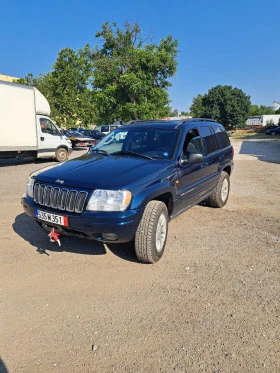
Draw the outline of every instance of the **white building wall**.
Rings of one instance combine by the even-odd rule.
[[[257,116],[251,117],[246,120],[246,125],[249,126],[266,126],[271,120],[276,125],[278,125],[280,117],[280,114],[274,115],[267,115]]]

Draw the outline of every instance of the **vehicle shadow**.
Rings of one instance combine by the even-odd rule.
[[[40,159],[30,158],[21,159],[13,158],[10,158],[6,159],[0,159],[0,168],[2,167],[13,166],[17,166],[27,164],[42,164],[43,166],[46,164],[55,162],[55,160],[51,159],[44,158]]]
[[[246,140],[242,142],[239,152],[240,155],[247,155],[255,157],[259,160],[264,162],[280,164],[280,142],[277,141],[255,140],[247,141]]]
[[[116,256],[127,261],[128,261],[140,264],[145,264],[138,260],[136,256],[134,247],[133,247],[132,243],[128,242],[130,243],[121,243],[117,244],[107,243],[106,245],[109,250]]]
[[[49,252],[69,252],[74,254],[91,255],[106,255],[106,246],[115,255],[125,260],[133,262],[138,262],[133,249],[132,249],[126,244],[109,244],[105,246],[103,243],[92,240],[71,236],[62,235],[60,238],[61,246],[56,243],[50,242],[47,232],[40,227],[36,222],[25,213],[20,213],[15,219],[13,226],[14,232],[34,247],[39,254],[43,254],[49,256]]]
[[[0,356],[0,373],[8,373],[8,369],[6,367],[2,359],[1,358]]]

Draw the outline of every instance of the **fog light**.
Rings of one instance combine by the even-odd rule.
[[[116,234],[112,233],[103,233],[102,235],[103,239],[107,240],[114,241],[118,239],[118,236]]]

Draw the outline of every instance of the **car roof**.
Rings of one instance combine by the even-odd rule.
[[[188,119],[176,120],[137,120],[131,121],[123,125],[122,127],[128,127],[126,126],[132,127],[143,128],[143,126],[158,128],[178,129],[182,129],[186,127],[189,127],[191,123],[196,122],[196,123],[205,124],[205,122],[211,123],[215,123],[217,125],[221,126],[217,121],[213,119],[203,118],[186,118]]]

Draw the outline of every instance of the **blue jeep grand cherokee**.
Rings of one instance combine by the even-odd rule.
[[[233,149],[223,126],[210,119],[189,119],[180,121],[136,121],[118,128],[111,132],[86,154],[78,158],[39,171],[30,175],[25,194],[22,198],[22,204],[26,213],[38,222],[42,228],[53,233],[55,241],[59,234],[73,235],[103,242],[119,243],[133,242],[138,260],[152,264],[160,259],[164,251],[168,229],[168,221],[191,207],[208,198],[210,206],[222,207],[226,204],[229,194],[230,180],[233,164]]]

